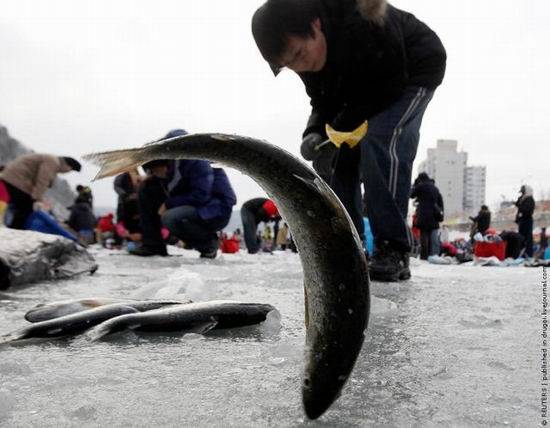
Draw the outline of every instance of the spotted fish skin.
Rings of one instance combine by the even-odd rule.
[[[148,332],[174,332],[197,331],[204,333],[211,329],[221,329],[242,327],[257,324],[266,320],[267,314],[276,309],[269,304],[253,303],[244,303],[229,301],[209,301],[179,305],[143,312],[119,316],[106,321],[87,332],[87,336],[95,341],[111,334],[129,329]]]
[[[3,344],[24,339],[37,338],[51,338],[67,336],[78,334],[110,318],[125,314],[139,312],[137,309],[123,304],[111,304],[103,306],[44,321],[31,324],[24,328],[0,337],[0,344]]]
[[[144,311],[161,307],[167,305],[180,304],[192,302],[189,300],[145,300],[123,299],[96,297],[89,298],[51,302],[37,305],[25,314],[25,319],[30,322],[34,323],[48,320],[94,308],[116,303],[123,304],[134,307],[140,311]]]
[[[303,268],[306,309],[306,347],[302,391],[304,409],[308,418],[315,419],[325,412],[338,396],[351,373],[363,343],[368,321],[370,302],[368,268],[360,240],[350,218],[339,200],[328,186],[313,170],[289,153],[264,141],[242,136],[222,134],[190,134],[152,143],[140,148],[93,154],[85,157],[102,166],[96,178],[114,175],[155,159],[204,159],[220,163],[236,169],[252,177],[274,201],[290,229],[298,249]]]

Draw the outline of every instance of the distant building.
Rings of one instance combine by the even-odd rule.
[[[456,140],[438,140],[436,149],[432,148],[427,150],[428,158],[419,165],[419,172],[426,172],[430,177],[434,179],[436,184],[439,189],[444,201],[446,216],[455,216],[460,215],[463,211],[464,177],[464,172],[467,162],[467,153],[463,152],[457,152],[457,146],[458,144]]]
[[[442,195],[445,206],[445,214],[447,218],[456,217],[475,214],[485,202],[486,176],[486,167],[467,167],[468,154],[463,151],[457,151],[458,144],[457,140],[447,140],[439,139],[436,148],[427,149],[427,159],[420,163],[418,170],[426,173],[434,180]]]
[[[464,173],[464,185],[463,208],[464,213],[469,216],[476,214],[479,210],[481,206],[485,204],[486,178],[486,166],[472,166],[470,167],[466,167]]]

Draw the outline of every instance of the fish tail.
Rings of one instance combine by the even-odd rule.
[[[83,156],[84,159],[97,165],[101,168],[94,178],[94,181],[105,177],[112,176],[131,170],[153,159],[150,148],[152,146],[146,146],[146,147],[130,149],[118,150],[106,152],[94,153]]]
[[[14,342],[18,341],[27,337],[23,332],[14,332],[0,337],[0,346],[7,345]]]

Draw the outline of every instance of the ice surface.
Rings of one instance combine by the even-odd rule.
[[[306,423],[301,406],[300,381],[305,333],[301,265],[294,253],[224,255],[214,260],[200,260],[195,252],[172,249],[173,257],[141,259],[115,251],[94,250],[100,268],[96,274],[54,283],[41,283],[0,294],[0,335],[25,326],[23,314],[37,303],[91,296],[172,298],[171,292],[197,300],[222,299],[269,303],[277,308],[262,325],[227,331],[212,331],[205,335],[147,335],[125,334],[104,342],[91,343],[81,337],[71,340],[42,341],[22,346],[0,347],[0,426],[222,426],[245,427],[272,426],[423,426],[427,425],[480,426],[496,425],[533,426],[539,423],[541,269],[516,267],[442,266],[413,262],[413,280],[397,284],[372,283],[372,311],[365,345],[349,382],[340,398],[320,420]]]

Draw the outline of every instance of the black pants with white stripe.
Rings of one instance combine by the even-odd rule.
[[[383,242],[400,251],[411,251],[412,237],[406,222],[411,187],[412,169],[419,141],[419,131],[426,108],[433,95],[433,91],[418,87],[409,87],[398,101],[368,121],[368,132],[364,139],[353,150],[344,145],[339,151],[331,183],[332,187],[348,211],[361,237],[364,232],[360,182],[364,180],[367,211],[375,242],[378,247]]]

